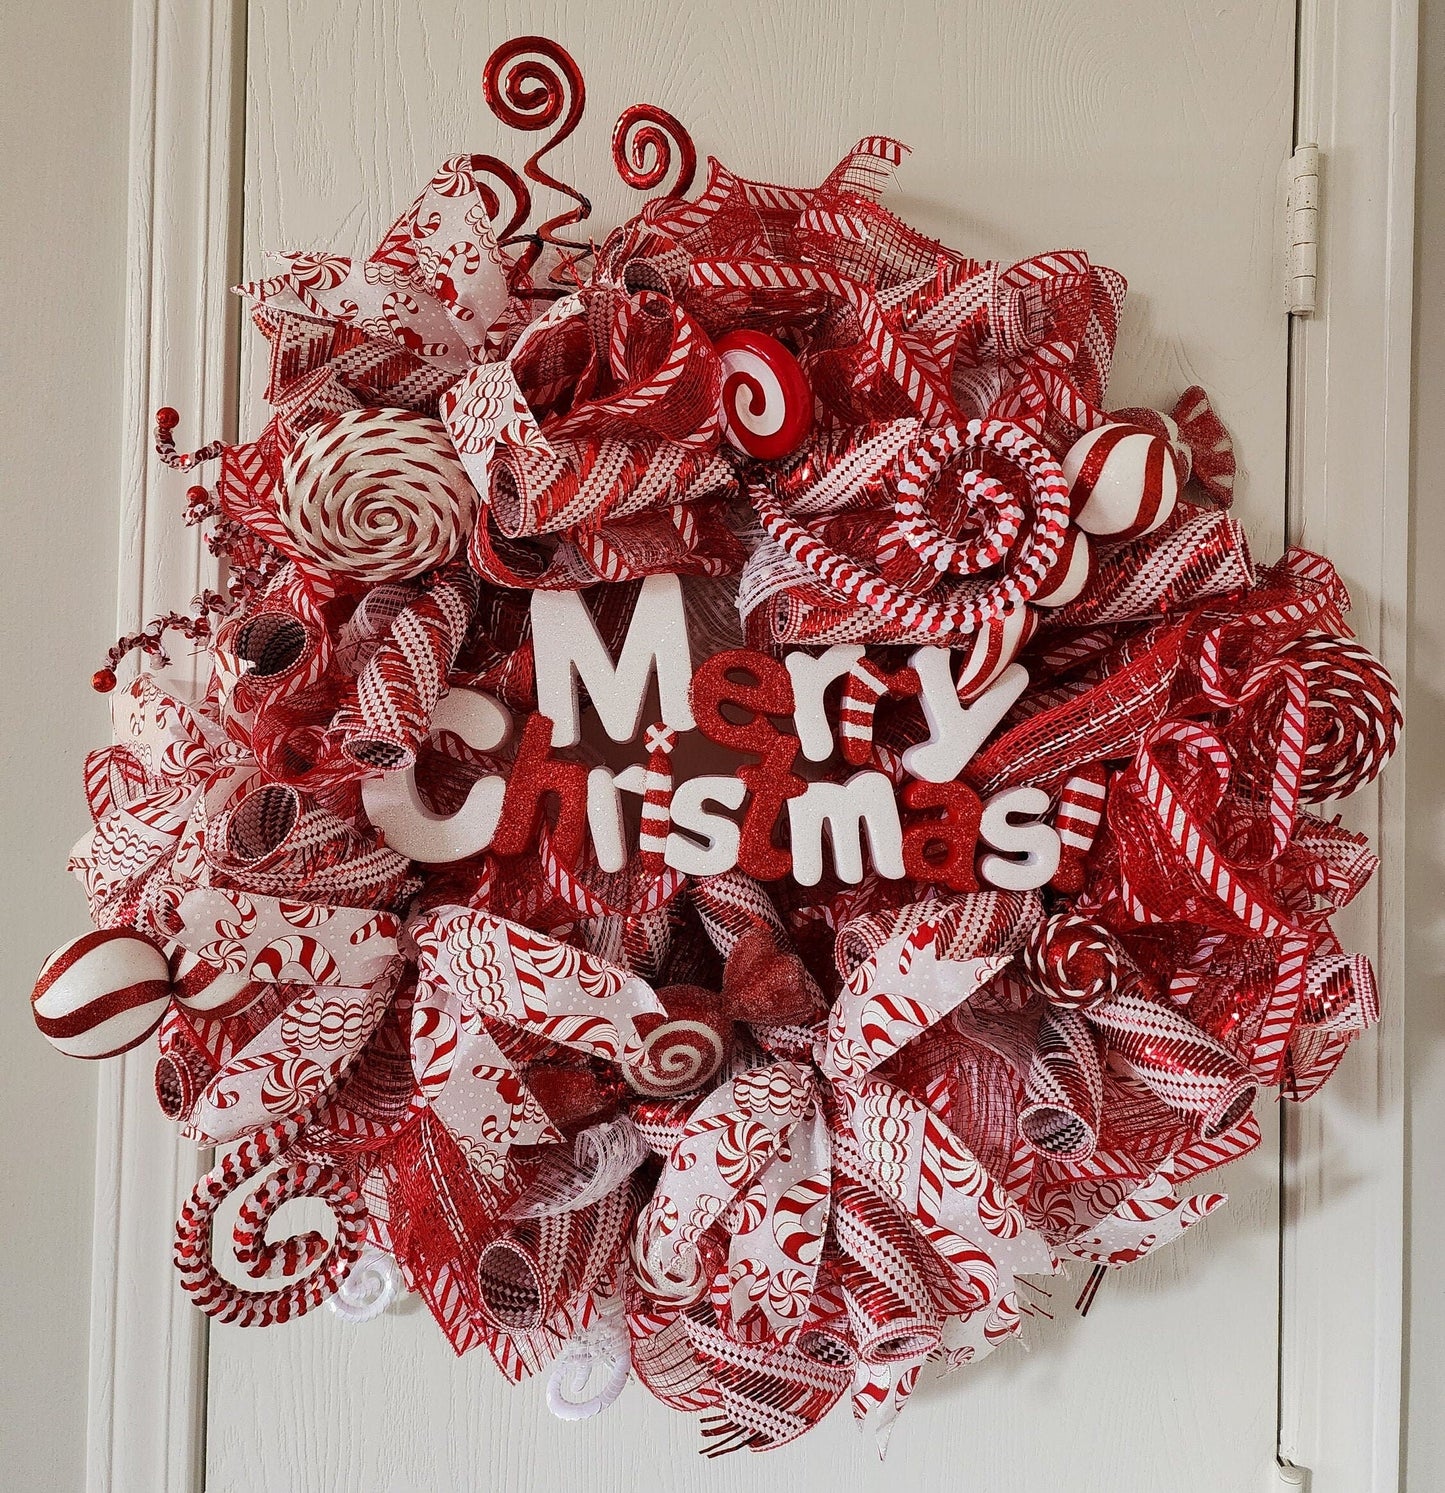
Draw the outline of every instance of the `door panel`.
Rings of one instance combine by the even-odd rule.
[[[358,6],[337,0],[250,0],[245,269],[258,273],[265,248],[323,246],[363,253],[447,154],[489,150],[521,163],[536,137],[507,136],[481,101],[480,68],[500,40],[532,31],[556,38],[574,54],[588,81],[588,110],[578,134],[548,159],[549,169],[591,195],[597,236],[639,204],[609,168],[610,126],[625,105],[647,99],[676,113],[705,153],[754,178],[815,183],[862,134],[892,133],[915,148],[887,202],[915,224],[980,257],[1014,258],[1076,244],[1130,279],[1110,404],[1168,403],[1190,382],[1204,383],[1236,437],[1242,469],[1238,503],[1261,556],[1278,552],[1283,532],[1287,347],[1274,281],[1275,181],[1292,136],[1294,19],[1293,0],[1248,0],[1228,7],[1069,0],[910,3],[891,16],[866,0],[658,4],[658,0],[485,4],[432,0]],[[742,1490],[791,1483],[799,1489],[963,1486],[991,1490],[1241,1490],[1261,1487],[1275,1448],[1278,1212],[1276,1127],[1265,1114],[1266,1146],[1221,1176],[1232,1204],[1154,1259],[1107,1280],[1085,1324],[1072,1309],[1082,1278],[1053,1281],[1052,1318],[1031,1323],[1032,1353],[1009,1347],[976,1368],[921,1387],[899,1424],[884,1471],[841,1410],[800,1443],[769,1456],[700,1461],[697,1423],[664,1410],[635,1385],[598,1420],[564,1426],[548,1416],[538,1383],[511,1390],[477,1353],[459,1362],[416,1300],[359,1329],[323,1311],[266,1332],[211,1329],[207,1481],[212,1493],[262,1489],[407,1489]],[[252,391],[261,370],[254,338],[243,349]],[[254,397],[242,427],[261,420]]]

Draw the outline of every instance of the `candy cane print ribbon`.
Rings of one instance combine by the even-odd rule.
[[[834,1082],[854,1082],[970,998],[1012,959],[1043,912],[1037,894],[987,891],[933,903],[912,904],[891,917],[864,917],[847,922],[838,934],[839,968],[847,971],[845,983],[831,1011],[819,1065]]]
[[[635,1024],[637,1016],[666,1014],[651,986],[635,974],[593,954],[487,912],[452,906],[433,910],[413,928],[422,981],[458,1001],[463,1012],[498,1020],[606,1061],[615,1062],[640,1041]]]
[[[313,1104],[348,1071],[384,1016],[400,970],[397,949],[398,920],[390,913],[279,900],[212,888],[197,888],[180,899],[178,943],[209,965],[261,984],[296,988],[295,995],[272,1020],[220,1068],[200,1095],[189,1121],[208,1143],[226,1143]]]
[[[361,261],[335,254],[295,253],[283,256],[288,267],[278,276],[243,286],[242,293],[267,306],[321,320],[355,326],[369,336],[390,340],[413,355],[459,377],[482,353],[487,332],[505,308],[508,294],[506,274],[486,208],[489,191],[483,157],[460,155],[445,161],[409,209],[397,219],[374,254]]]
[[[767,1169],[813,1103],[814,1085],[810,1071],[795,1063],[781,1062],[737,1075],[714,1090],[693,1113],[673,1147],[652,1198],[638,1219],[635,1258],[641,1285],[666,1299],[688,1280],[700,1296],[708,1281],[698,1274],[697,1244],[703,1235]]]
[[[867,1077],[854,1086],[836,1090],[868,1171],[912,1221],[948,1268],[955,1286],[976,1309],[995,1304],[1012,1294],[1012,1278],[1015,1273],[1053,1273],[1055,1258],[1043,1238],[1027,1226],[1017,1206],[934,1111],[904,1091],[876,1077]]]

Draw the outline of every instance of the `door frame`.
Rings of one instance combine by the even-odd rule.
[[[1296,143],[1320,146],[1322,227],[1316,314],[1291,325],[1287,535],[1334,558],[1355,600],[1349,623],[1387,665],[1403,694],[1407,647],[1418,0],[1359,6],[1348,0],[1301,0],[1297,42]],[[1306,1105],[1283,1107],[1279,1486],[1321,1493],[1391,1493],[1401,1485],[1405,1224],[1404,960],[1405,768],[1403,748],[1377,783],[1351,800],[1344,818],[1369,834],[1381,858],[1380,871],[1339,924],[1348,944],[1372,954],[1384,1013],[1375,1034],[1355,1045],[1326,1089]]]
[[[1295,141],[1320,145],[1323,231],[1317,313],[1291,327],[1287,505],[1289,538],[1334,556],[1357,599],[1351,623],[1402,684],[1405,680],[1418,0],[1361,7],[1346,0],[1299,0]],[[1394,1493],[1400,1480],[1404,1229],[1404,767],[1400,756],[1375,787],[1350,802],[1349,823],[1373,835],[1382,869],[1349,914],[1349,942],[1374,954],[1385,1013],[1379,1029],[1354,1048],[1333,1081],[1310,1105],[1283,1109],[1278,1487],[1325,1493]],[[166,402],[182,409],[181,445],[236,434],[239,313],[237,302],[245,148],[246,0],[133,0],[129,203],[118,627],[123,634],[215,581],[215,565],[195,529],[179,526],[180,483],[151,459],[150,415]],[[178,1289],[170,1257],[172,1223],[204,1160],[156,1111],[148,1052],[133,1052],[100,1074],[89,1376],[88,1487],[101,1493],[198,1493],[204,1484],[207,1323]]]

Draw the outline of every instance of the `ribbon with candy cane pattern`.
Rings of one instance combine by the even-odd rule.
[[[494,1020],[605,1061],[624,1064],[642,1061],[646,1046],[638,1018],[666,1018],[666,1011],[649,984],[630,971],[590,953],[484,911],[445,906],[423,917],[411,931],[418,951],[420,977],[412,1030],[412,1054],[421,1101],[435,1112],[485,1175],[500,1176],[509,1149],[561,1138],[542,1109],[484,1026]]]
[[[254,982],[296,988],[296,994],[244,1047],[221,1066],[199,1096],[187,1119],[194,1131],[208,1143],[226,1143],[304,1109],[331,1090],[354,1062],[385,1014],[399,969],[396,936],[400,922],[390,914],[260,898],[214,889],[196,889],[181,899],[179,943],[205,962]]]
[[[355,327],[372,337],[389,341],[455,375],[461,375],[483,350],[487,333],[505,307],[508,291],[503,261],[488,220],[484,157],[456,156],[444,163],[412,205],[393,223],[374,252],[361,262],[326,252],[285,254],[286,268],[279,276],[242,286],[242,292],[264,306]]]
[[[1042,1238],[1027,1225],[1014,1202],[932,1109],[902,1090],[873,1076],[838,1092],[869,1172],[915,1224],[941,1260],[972,1310],[993,1306],[1012,1294],[1014,1274],[1054,1272],[1054,1254]]]
[[[141,675],[113,695],[111,709],[116,745],[87,758],[87,795],[95,824],[71,853],[70,868],[84,885],[93,920],[99,927],[136,926],[168,939],[172,932],[171,877],[189,839],[194,838],[198,810],[208,799],[219,805],[244,786],[254,770],[213,719],[162,689],[150,675]]]
[[[504,1021],[552,1041],[615,1063],[630,1046],[641,1046],[635,1023],[638,1016],[666,1014],[651,987],[634,974],[584,951],[487,912],[446,906],[430,913],[412,928],[422,978],[433,987],[443,989],[487,1017]]]
[[[698,1264],[697,1246],[703,1235],[768,1168],[815,1101],[812,1073],[797,1064],[783,1062],[740,1074],[718,1087],[695,1109],[673,1147],[652,1198],[639,1219],[635,1257],[644,1287],[667,1297],[681,1289],[699,1296],[708,1283]],[[812,1253],[794,1242],[794,1254]],[[789,1227],[797,1228],[800,1215],[793,1216]]]
[[[1037,893],[985,891],[931,903],[915,903],[890,916],[861,918],[845,924],[838,934],[839,963],[846,980],[831,1012],[819,1066],[835,1082],[854,1082],[966,1001],[1009,963],[1043,912]]]

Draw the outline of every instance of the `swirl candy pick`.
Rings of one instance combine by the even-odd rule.
[[[280,276],[247,287],[270,348],[272,418],[255,440],[176,452],[174,410],[157,424],[161,459],[187,472],[219,457],[219,478],[186,499],[229,564],[227,588],[122,640],[106,658],[116,740],[85,762],[92,829],[72,856],[98,927],[46,963],[32,1001],[37,1026],[63,1052],[104,1057],[159,1033],[156,1097],[189,1138],[231,1146],[181,1210],[174,1257],[186,1293],[217,1320],[264,1327],[331,1301],[345,1319],[372,1317],[404,1282],[458,1354],[483,1347],[510,1381],[542,1372],[559,1417],[601,1413],[632,1374],[670,1408],[698,1414],[711,1453],[786,1445],[843,1401],[882,1444],[930,1362],[955,1369],[1030,1331],[1020,1277],[1139,1260],[1223,1206],[1223,1194],[1177,1189],[1257,1145],[1256,1090],[1311,1095],[1380,1013],[1374,975],[1329,926],[1375,868],[1366,839],[1309,808],[1369,783],[1399,741],[1400,703],[1384,669],[1344,631],[1348,597],[1328,561],[1300,550],[1261,570],[1227,504],[1236,472],[1232,442],[1203,390],[1188,389],[1174,413],[1104,409],[1124,282],[1076,249],[986,265],[914,231],[879,200],[906,149],[869,135],[815,188],[746,181],[716,162],[688,200],[695,153],[679,122],[651,104],[623,110],[613,142],[625,183],[656,196],[613,233],[590,233],[588,200],[543,165],[583,116],[582,73],[556,43],[528,36],[499,47],[483,74],[492,112],[531,137],[521,166],[469,154],[446,161],[368,259],[294,253]],[[115,672],[171,631],[195,642],[213,671],[191,698]],[[215,1214],[240,1190],[234,1254],[257,1288],[240,1289],[216,1269]],[[304,1197],[330,1208],[334,1230],[269,1238],[275,1210]],[[569,201],[534,225],[532,188]]]
[[[673,986],[657,993],[667,1013],[666,1019],[653,1024],[645,1034],[635,1055],[624,1058],[622,1071],[630,1087],[646,1097],[670,1097],[696,1091],[721,1067],[730,1045],[732,1020],[725,1013],[719,993],[694,987]]]
[[[439,421],[407,410],[362,410],[326,418],[305,431],[286,460],[279,517],[297,550],[336,577],[367,583],[410,579],[450,559],[463,547],[476,519],[477,495]]]
[[[806,378],[793,354],[776,339],[752,330],[736,330],[717,340],[715,346],[721,364],[722,428],[726,440],[744,454],[764,461],[784,457],[799,446],[813,424],[813,395]]]

